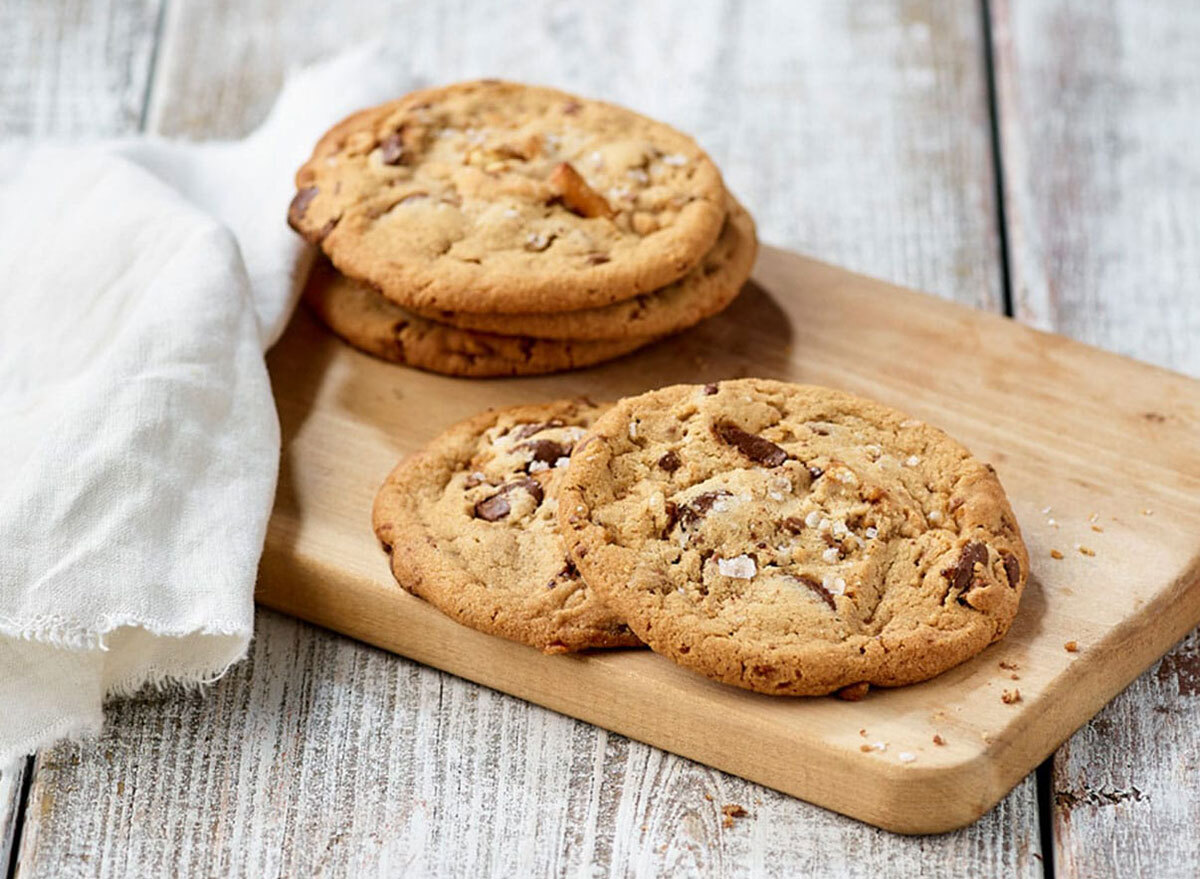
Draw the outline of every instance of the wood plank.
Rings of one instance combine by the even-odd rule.
[[[0,133],[5,137],[89,138],[134,132],[140,125],[155,42],[161,0],[62,0],[19,0],[0,5]]]
[[[39,758],[19,876],[51,876],[76,870],[100,877],[131,875],[581,875],[876,876],[882,866],[922,868],[927,876],[961,877],[983,863],[1001,865],[1008,875],[1030,872],[1032,839],[969,830],[936,838],[893,837],[771,791],[360,644],[265,611],[260,613],[251,659],[203,694],[148,695],[113,705],[111,722],[96,743],[55,748]],[[1025,798],[1011,797],[995,814],[995,822],[1024,823]],[[721,808],[730,803],[742,804],[751,814],[725,829]]]
[[[1168,2],[1002,2],[992,3],[1012,276],[1022,319],[1198,376],[1200,369],[1200,156],[1194,142],[1195,119],[1200,115],[1200,8]],[[1199,632],[1194,633],[1141,678],[1056,754],[1053,775],[1055,858],[1060,876],[1090,876],[1123,873],[1190,877],[1200,859],[1200,791],[1194,783],[1196,754],[1200,752]]]
[[[19,817],[25,777],[29,769],[29,759],[22,758],[7,766],[0,767],[0,874],[10,876],[10,863],[15,854],[19,836]]]
[[[997,809],[969,829],[935,838],[900,838],[432,670],[264,612],[252,665],[240,668],[197,707],[182,696],[120,705],[104,740],[114,745],[111,776],[104,750],[59,749],[50,760],[59,770],[40,784],[39,843],[25,863],[29,875],[49,874],[91,852],[107,876],[138,860],[120,853],[155,849],[219,863],[325,865],[333,872],[357,858],[380,869],[404,856],[466,876],[502,872],[497,865],[528,862],[532,874],[564,873],[591,863],[597,875],[666,872],[736,875],[876,875],[882,867],[941,876],[1040,874],[1035,785],[1031,776]],[[1000,294],[978,14],[973,6],[917,2],[769,4],[748,12],[671,1],[619,18],[601,8],[540,2],[480,13],[466,2],[373,4],[353,8],[315,1],[293,16],[273,2],[170,4],[149,128],[172,136],[235,136],[250,130],[265,114],[287,69],[364,38],[382,36],[396,46],[414,84],[488,73],[557,84],[638,106],[695,132],[723,164],[730,184],[754,210],[765,238],[961,300],[993,308]],[[102,818],[120,808],[115,784],[143,764],[154,820],[121,830]],[[298,833],[270,809],[245,802],[247,773],[263,778],[277,761],[275,803],[293,804],[306,818]],[[704,793],[749,807],[753,817],[726,831]],[[178,745],[179,728],[212,730],[210,751],[192,753]],[[572,793],[567,814],[543,842],[538,821],[556,811],[564,790]],[[351,759],[362,738],[388,746],[372,760]],[[537,742],[534,759],[511,760],[512,742]],[[375,707],[341,714],[355,693]],[[205,805],[204,793],[221,788],[216,811]],[[418,773],[402,754],[429,756]],[[202,762],[205,773],[188,773],[189,760]],[[332,774],[323,748],[339,755]]]

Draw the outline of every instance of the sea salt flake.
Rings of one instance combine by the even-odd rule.
[[[740,555],[729,559],[723,558],[718,558],[718,572],[723,576],[736,579],[749,580],[757,574],[757,567],[754,559],[747,555]]]
[[[831,521],[827,518],[821,518],[817,526],[819,530],[824,531],[830,530],[832,526]]]
[[[886,751],[888,746],[886,742],[879,741],[871,744],[871,749],[877,751],[881,752]]]
[[[628,429],[629,437],[636,440],[637,436],[638,423],[635,421],[630,421]]]
[[[570,462],[570,458],[566,456],[561,456],[556,459],[554,466],[555,469],[567,466]]]
[[[906,459],[905,464],[910,467],[916,467],[920,462],[920,457],[916,455],[912,455]]]
[[[840,553],[838,548],[834,547],[830,547],[822,552],[822,558],[825,562],[830,563],[838,561]]]
[[[807,514],[804,521],[806,526],[810,528],[816,527],[821,518],[819,512],[814,510]]]
[[[928,521],[933,524],[940,524],[943,520],[942,513],[938,510],[932,510],[928,516]]]
[[[878,529],[872,525],[865,530],[865,536],[869,539],[875,539],[878,535]]]
[[[550,469],[550,466],[548,462],[534,460],[529,463],[528,468],[528,472],[533,473]]]
[[[911,763],[916,761],[916,755],[910,752],[901,752],[897,755],[899,760],[904,763]]]

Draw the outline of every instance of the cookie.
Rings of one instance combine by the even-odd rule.
[[[726,213],[724,188],[717,168],[693,140],[668,126],[611,104],[582,99],[556,90],[485,80],[420,91],[349,117],[326,134],[296,175],[297,193],[289,209],[289,223],[307,239],[319,245],[345,275],[368,282],[398,304],[423,309],[510,313],[576,310],[603,306],[666,286],[690,271],[714,245]]]
[[[373,529],[390,554],[392,571],[401,586],[465,625],[554,653],[598,647],[636,646],[640,643],[623,622],[596,598],[565,554],[556,528],[557,497],[572,447],[604,408],[585,401],[567,401],[488,412],[454,426],[392,471],[375,499]]]
[[[651,338],[633,337],[613,340],[575,341],[499,335],[464,330],[431,321],[400,308],[365,285],[342,276],[322,258],[313,266],[304,293],[305,302],[326,326],[352,346],[382,359],[446,375],[481,377],[536,375],[584,367],[612,359],[655,341]]]
[[[584,578],[651,648],[713,679],[766,693],[813,696],[856,684],[895,686],[928,679],[978,653],[1005,634],[1015,615],[1030,565],[1018,526],[995,472],[943,432],[888,407],[837,390],[745,378],[704,386],[675,386],[621,401],[600,418],[573,454],[560,499],[560,529]]]
[[[723,310],[735,299],[752,269],[757,251],[754,221],[741,205],[730,199],[730,209],[717,243],[687,275],[665,288],[601,308],[564,312],[504,315],[415,309],[426,317],[461,328],[500,334],[563,339],[615,339],[632,335],[657,337],[679,332]]]

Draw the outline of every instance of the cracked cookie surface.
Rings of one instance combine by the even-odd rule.
[[[621,401],[605,414],[576,448],[560,495],[559,524],[572,558],[588,581],[651,648],[711,678],[766,693],[815,696],[860,683],[890,687],[925,680],[973,656],[1006,633],[1016,613],[1030,563],[1014,516],[993,470],[940,430],[883,405],[831,389],[744,378],[705,386],[675,386]]]
[[[401,586],[467,626],[555,653],[597,647],[639,646],[639,642],[626,625],[594,595],[565,554],[556,527],[557,498],[572,447],[604,408],[585,401],[567,401],[492,411],[457,424],[393,470],[375,497],[373,528],[390,555],[392,572]]]
[[[304,300],[326,326],[352,346],[385,360],[437,373],[468,377],[493,377],[543,374],[590,366],[628,353],[656,340],[648,337],[576,341],[490,334],[460,329],[426,319],[399,307],[362,283],[344,277],[324,259],[318,259],[311,272],[304,293]]]
[[[616,339],[632,336],[663,336],[682,331],[723,310],[736,298],[752,269],[757,252],[757,242],[753,220],[743,207],[731,198],[725,223],[716,244],[693,269],[680,279],[664,288],[600,308],[563,312],[507,315],[416,309],[417,313],[434,320],[461,328],[506,335],[525,335],[541,338],[588,340]]]
[[[715,243],[726,212],[724,187],[716,166],[691,138],[667,126],[620,107],[550,89],[496,81],[476,81],[421,91],[351,116],[327,132],[296,176],[297,193],[287,214],[291,226],[322,248],[344,274],[368,282],[400,305],[458,311],[511,313],[573,310],[602,306],[664,287],[687,273]]]

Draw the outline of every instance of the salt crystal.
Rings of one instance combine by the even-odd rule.
[[[865,536],[869,539],[875,539],[878,535],[878,529],[872,525],[865,530]]]
[[[551,467],[547,462],[534,460],[529,463],[528,468],[528,472],[532,473],[547,470]]]
[[[938,524],[942,522],[943,518],[942,513],[937,510],[932,510],[928,516],[928,521],[933,524]]]
[[[916,755],[909,752],[901,752],[897,755],[899,760],[904,763],[913,763],[916,759]]]
[[[881,752],[886,751],[888,746],[886,742],[880,741],[871,744],[871,748],[876,751],[880,751]]]
[[[834,547],[830,547],[822,552],[822,558],[825,562],[830,563],[838,561],[840,553],[838,548]]]
[[[916,467],[920,462],[920,457],[916,455],[912,455],[906,459],[905,464],[910,467]]]
[[[556,469],[567,466],[570,462],[570,458],[566,456],[561,456],[556,459],[554,466]]]
[[[628,428],[628,432],[631,439],[636,439],[637,435],[637,429],[638,425],[636,421],[631,421]]]
[[[741,555],[736,557],[727,559],[723,558],[718,558],[718,570],[721,575],[727,577],[746,580],[752,579],[757,574],[757,567],[754,559],[747,555]]]
[[[816,527],[821,518],[819,512],[814,510],[807,514],[804,521],[806,526],[810,528]]]

